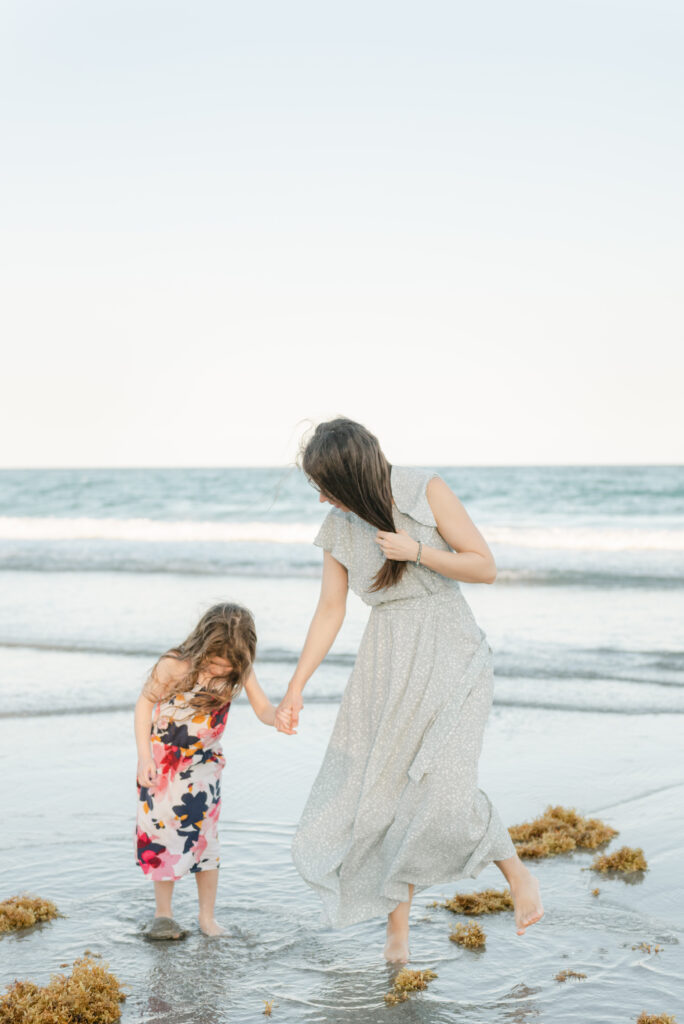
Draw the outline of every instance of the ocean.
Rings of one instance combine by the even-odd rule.
[[[311,543],[325,510],[301,473],[294,469],[25,470],[0,472],[0,571],[2,575],[0,646],[5,678],[30,677],[31,686],[3,689],[4,713],[94,710],[128,706],[149,661],[186,635],[205,606],[229,597],[251,607],[258,625],[260,673],[277,696],[295,665],[316,594],[322,555]],[[495,554],[499,571],[496,586],[461,585],[494,649],[500,703],[629,711],[684,711],[684,470],[680,467],[564,467],[476,468],[434,467],[458,494]],[[348,620],[324,668],[308,685],[308,700],[337,700],[342,693],[366,615],[366,607],[352,595]]]
[[[0,715],[6,820],[12,823],[0,842],[4,896],[29,888],[63,905],[66,918],[0,942],[3,984],[15,977],[47,978],[56,965],[87,948],[99,949],[130,988],[123,1020],[169,1022],[261,1020],[262,1000],[275,998],[274,1021],[424,1020],[564,1022],[592,1005],[593,1020],[627,1020],[633,991],[653,1002],[662,988],[668,1012],[682,996],[667,962],[684,922],[667,915],[673,864],[658,890],[664,909],[654,925],[653,899],[628,903],[637,891],[614,882],[621,900],[603,917],[595,901],[584,909],[579,948],[604,982],[557,985],[550,968],[555,955],[562,968],[575,940],[567,907],[515,943],[501,932],[502,957],[485,960],[439,939],[439,921],[419,898],[413,911],[421,966],[439,966],[429,993],[393,1010],[381,1001],[388,969],[376,957],[377,922],[334,933],[316,924],[317,904],[289,863],[289,840],[323,752],[369,610],[351,594],[346,621],[328,657],[306,687],[301,735],[285,738],[259,726],[243,698],[232,709],[223,744],[229,762],[220,829],[225,856],[219,888],[219,920],[235,929],[235,939],[212,944],[198,935],[171,948],[146,946],[138,933],[151,908],[151,888],[133,862],[130,834],[135,812],[132,707],[149,667],[164,650],[183,639],[210,603],[235,600],[252,609],[258,632],[257,676],[274,703],[286,690],[316,604],[322,554],[311,542],[327,509],[296,468],[0,470]],[[460,498],[495,554],[499,573],[495,585],[460,584],[495,653],[495,697],[480,769],[505,821],[533,816],[553,801],[604,812],[652,835],[681,799],[684,774],[679,740],[684,702],[684,466],[443,467],[434,466]],[[570,855],[539,866],[550,887],[574,899],[571,879],[589,859]],[[624,937],[660,934],[666,950],[648,970],[633,966]],[[191,882],[179,886],[179,916],[194,914]],[[484,882],[499,885],[497,869],[489,868]],[[619,932],[620,954],[606,953]]]

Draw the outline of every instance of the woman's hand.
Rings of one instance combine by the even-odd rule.
[[[406,530],[401,529],[395,533],[382,531],[377,532],[375,539],[387,559],[401,561],[415,561],[418,554],[418,542],[409,535]]]
[[[299,719],[299,715],[303,707],[303,703],[300,691],[288,688],[285,696],[276,709],[276,719],[275,724],[278,731],[285,733],[289,735],[296,734]]]
[[[156,779],[157,771],[156,764],[151,754],[138,759],[137,776],[137,780],[141,787],[147,787],[153,785]]]

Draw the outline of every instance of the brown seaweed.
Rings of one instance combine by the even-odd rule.
[[[389,1005],[395,1005],[408,1000],[411,992],[426,990],[430,981],[438,977],[436,973],[430,970],[412,970],[404,967],[399,972],[394,980],[393,989],[384,996],[385,1002]]]
[[[641,848],[630,848],[625,846],[609,855],[600,855],[590,864],[591,869],[600,872],[620,872],[624,873],[648,870],[648,866]]]
[[[646,1013],[646,1011],[642,1011],[642,1012],[637,1020],[636,1024],[677,1024],[676,1018],[668,1014],[652,1015]]]
[[[264,1000],[264,1006],[263,1015],[271,1017],[273,1009],[277,1004],[274,1003],[274,1000]]]
[[[450,941],[452,941],[467,948],[475,949],[484,947],[486,939],[485,933],[479,924],[472,922],[468,925],[460,924],[455,925],[449,936]]]
[[[50,920],[60,915],[56,906],[52,901],[27,894],[20,894],[0,902],[0,933],[30,928],[38,922]]]
[[[661,952],[664,947],[657,944],[651,944],[644,941],[636,945],[632,945],[632,950],[639,950],[645,952],[649,954],[653,952],[653,953],[657,954]]]
[[[454,913],[475,916],[513,910],[514,906],[509,889],[499,890],[488,889],[482,891],[464,894],[456,894],[451,898],[442,903],[435,902],[432,906],[444,908]]]
[[[560,971],[555,977],[555,980],[559,982],[564,982],[570,978],[574,978],[579,980],[586,979],[587,975],[584,973],[568,969]]]
[[[71,975],[53,974],[49,983],[43,987],[29,981],[15,980],[0,998],[0,1021],[4,1024],[114,1024],[121,1016],[120,1004],[126,998],[119,980],[107,970],[105,964],[95,963],[90,957],[82,957],[74,961]]]
[[[582,817],[575,809],[548,805],[543,814],[532,821],[512,826],[508,829],[519,856],[524,859],[536,859],[553,856],[576,849],[594,849],[611,840],[619,832],[598,819]]]
[[[592,890],[592,895],[596,897],[597,896],[599,895],[600,891],[601,890],[597,887]]]

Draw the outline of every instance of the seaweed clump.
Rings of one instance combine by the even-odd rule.
[[[643,941],[637,945],[632,945],[632,950],[639,950],[645,952],[649,954],[653,953],[657,954],[661,952],[663,948],[663,946],[656,944],[651,944]]]
[[[13,931],[31,927],[39,922],[50,920],[60,915],[55,904],[49,900],[27,894],[17,895],[0,902],[0,933]]]
[[[449,936],[449,940],[470,949],[481,948],[485,945],[486,937],[485,933],[479,924],[473,922],[467,925],[461,924],[457,924],[453,929]]]
[[[647,870],[648,866],[641,848],[632,848],[624,846],[610,855],[602,855],[597,857],[590,866],[592,870],[600,872],[609,872],[613,871],[625,873]]]
[[[274,1000],[264,1000],[264,1005],[265,1007],[263,1011],[263,1015],[271,1017],[273,1009],[275,1005]]]
[[[464,894],[457,894],[443,903],[435,903],[434,905],[447,909],[453,912],[468,915],[479,915],[496,913],[515,909],[509,889],[499,890],[488,889],[483,891]]]
[[[394,981],[392,991],[385,994],[384,999],[388,1005],[395,1005],[408,1000],[411,992],[425,990],[430,981],[438,977],[436,973],[430,970],[411,970],[404,967],[397,975]]]
[[[512,826],[508,830],[519,856],[523,859],[536,859],[553,856],[578,848],[595,849],[613,838],[619,832],[598,819],[582,817],[575,809],[548,805],[543,814],[532,821]]]
[[[564,982],[570,978],[575,978],[579,980],[586,979],[587,975],[584,973],[568,969],[560,971],[555,977],[555,980],[559,982]]]
[[[74,961],[71,975],[55,974],[46,986],[40,986],[32,982],[17,980],[7,987],[6,993],[0,997],[0,1021],[4,1024],[81,1024],[114,1024],[121,1016],[120,1004],[126,998],[118,979],[106,969],[106,965],[95,963],[90,957],[82,957]]]
[[[637,1020],[637,1024],[678,1024],[673,1016],[667,1014],[653,1015],[647,1014],[646,1011],[642,1011],[642,1012]]]

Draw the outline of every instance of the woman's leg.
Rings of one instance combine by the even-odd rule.
[[[501,871],[508,882],[515,909],[515,918],[517,929],[517,934],[523,935],[527,926],[535,923],[541,919],[544,913],[538,880],[523,863],[517,853],[505,859],[494,862]]]
[[[198,894],[199,908],[199,928],[205,935],[217,936],[227,932],[215,921],[214,912],[218,881],[218,869],[201,870],[195,873]]]
[[[408,940],[409,936],[409,914],[414,891],[414,885],[409,883],[409,900],[401,903],[388,915],[387,928],[387,938],[384,953],[385,959],[392,962],[407,962],[409,958]]]
[[[172,918],[172,898],[175,884],[173,880],[154,881],[155,898],[156,906],[155,917],[165,917]]]

